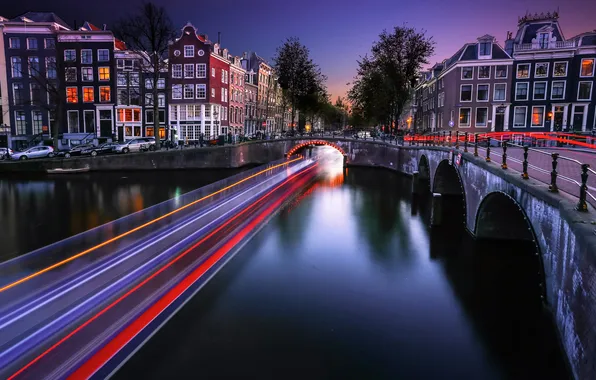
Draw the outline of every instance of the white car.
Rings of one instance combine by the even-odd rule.
[[[54,157],[54,151],[53,147],[49,146],[36,146],[23,151],[17,152],[11,155],[11,160],[26,160],[30,158],[35,158]]]

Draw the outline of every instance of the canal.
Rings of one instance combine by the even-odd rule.
[[[453,223],[439,230],[430,230],[428,199],[411,200],[409,179],[380,169],[350,168],[343,172],[338,156],[326,162],[319,180],[291,200],[187,305],[115,374],[115,379],[140,378],[247,378],[478,379],[568,379],[566,366],[548,313],[536,306],[539,296],[534,282],[533,247],[495,242],[475,242],[466,235],[453,215]],[[158,202],[216,179],[217,174],[187,173],[177,176],[104,174],[86,180],[62,179],[26,182],[0,181],[0,222],[3,226],[3,254],[10,256],[58,236],[66,236]]]

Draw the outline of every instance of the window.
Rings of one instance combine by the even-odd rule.
[[[44,45],[45,49],[55,49],[56,47],[56,42],[54,38],[45,38],[44,41]]]
[[[27,49],[30,50],[37,50],[38,48],[38,42],[37,38],[27,38]]]
[[[196,98],[199,99],[206,99],[206,85],[204,84],[197,84],[196,87]]]
[[[109,86],[100,86],[99,89],[100,98],[100,102],[110,102],[111,100],[111,90]]]
[[[226,87],[224,90],[225,97],[224,95],[224,102],[228,102],[228,90]]]
[[[159,93],[158,96],[158,107],[165,107],[165,94],[161,93]]]
[[[38,57],[28,57],[29,74],[31,78],[32,77],[39,76],[40,72],[40,68],[39,59]]]
[[[488,101],[489,99],[489,85],[487,84],[479,84],[477,88],[477,101]]]
[[[86,132],[91,132],[95,131],[95,114],[94,110],[85,110],[83,111],[84,119],[84,127]]]
[[[526,119],[527,107],[523,107],[517,106],[519,107],[514,107],[514,114],[513,127],[525,127],[526,125]]]
[[[92,87],[83,87],[83,102],[94,102],[94,88]]]
[[[69,67],[65,69],[65,81],[68,82],[76,82],[77,80],[77,68],[75,67]]]
[[[98,49],[97,53],[98,57],[97,60],[100,62],[108,62],[110,59],[110,53],[109,49]]]
[[[26,121],[25,112],[23,111],[15,111],[15,118],[16,126],[15,124],[16,134],[19,135],[25,135],[26,133]]]
[[[17,37],[10,37],[9,40],[9,48],[12,49],[20,49],[20,39]]]
[[[140,108],[121,108],[117,109],[117,120],[121,122],[140,122],[141,120],[141,112]]]
[[[93,81],[93,68],[91,67],[82,67],[81,69],[82,81]],[[119,78],[118,78],[119,80],[121,79]]]
[[[36,111],[32,111],[32,133],[35,134],[41,134],[42,132],[42,126],[43,122],[42,111],[34,110]]]
[[[554,63],[553,76],[556,77],[564,77],[567,75],[567,71],[568,63],[566,62],[556,62]]]
[[[69,49],[64,51],[64,61],[67,62],[75,62],[76,60],[76,50],[72,49]]]
[[[110,79],[110,68],[108,67],[100,67],[98,68],[99,76],[99,80],[102,81],[109,81]]]
[[[117,72],[117,86],[122,87],[127,86],[128,82],[128,80],[126,74],[126,73],[121,72]]]
[[[13,83],[13,97],[14,105],[18,106],[22,106],[25,103],[23,83]]]
[[[226,78],[225,70],[222,69],[221,72],[221,82],[224,83],[225,83],[225,76]]]
[[[20,57],[11,57],[11,65],[12,77],[15,78],[21,78],[22,76],[22,62]]]
[[[571,125],[573,129],[573,131],[585,131],[585,121],[586,123],[585,116],[587,116],[584,112],[588,109],[583,105],[573,105],[572,114],[572,121]]]
[[[194,68],[195,68],[194,64],[184,64],[184,78],[194,78],[195,74],[194,73]]]
[[[220,100],[223,102],[225,101],[224,98],[224,90],[222,87],[221,92]]]
[[[506,101],[506,87],[507,87],[506,83],[500,83],[494,85],[494,89],[493,100],[496,101]]]
[[[153,80],[149,78],[146,78],[145,81],[145,88],[148,89],[152,89],[153,87]]]
[[[200,63],[196,65],[196,72],[197,78],[206,78],[206,64],[202,63]]]
[[[78,133],[79,131],[79,124],[78,111],[74,111],[70,110],[68,112],[67,110],[68,132],[71,133]]]
[[[157,88],[160,89],[165,89],[165,78],[158,78],[157,83]]]
[[[460,108],[459,122],[459,126],[462,127],[469,127],[470,125],[470,118],[471,108]]]
[[[194,57],[194,46],[192,45],[185,45],[184,48],[184,57]]]
[[[67,99],[67,103],[77,103],[78,101],[78,88],[76,87],[67,87],[66,89]]]
[[[214,98],[216,96],[215,93],[215,88],[212,88],[211,91],[211,96]]]
[[[594,71],[595,59],[582,59],[581,64],[581,68],[580,77],[593,77],[594,75]]]
[[[481,42],[479,45],[479,56],[491,56],[492,44],[491,42]]]
[[[478,107],[480,108],[476,108],[476,115],[475,126],[478,127],[485,127],[487,126],[488,114],[488,108],[484,107]]]
[[[193,99],[194,97],[194,86],[191,84],[185,84],[184,87],[184,99]]]
[[[146,93],[145,96],[145,105],[148,106],[152,106],[153,104],[153,94],[149,93]]]
[[[182,85],[178,84],[174,84],[173,86],[172,84],[172,99],[182,99]]]
[[[47,78],[52,79],[58,78],[57,77],[56,65],[56,61],[55,57],[47,57],[45,58],[46,70],[46,74]]]
[[[92,50],[90,49],[82,49],[81,52],[81,63],[84,64],[92,64],[93,62],[93,57]]]
[[[503,79],[508,77],[508,67],[505,65],[500,65],[496,66],[495,74],[495,78]]]
[[[478,79],[489,79],[490,77],[490,66],[482,66],[478,67]]]
[[[461,75],[461,79],[473,79],[473,67],[463,67],[462,70]]]
[[[529,84],[526,82],[522,82],[520,83],[516,83],[516,87],[515,98],[516,101],[524,100],[528,100],[528,88]]]
[[[543,127],[544,125],[544,120],[545,106],[536,106],[532,107],[532,112],[531,127]]]
[[[546,92],[547,82],[534,82],[533,95],[533,100],[545,100],[546,98]]]
[[[172,78],[182,78],[182,65],[180,64],[173,64],[172,67]]]
[[[549,65],[549,63],[536,63],[535,68],[535,72],[534,77],[539,78],[548,77]]]
[[[560,100],[565,98],[566,81],[554,81],[552,82],[551,95],[551,100]]]
[[[473,101],[472,100],[472,85],[461,85],[460,90],[460,101],[465,102]]]
[[[540,33],[538,34],[538,38],[539,48],[542,49],[547,49],[549,45],[549,33]]]
[[[529,78],[530,64],[518,64],[517,67],[517,78],[520,79]]]
[[[37,105],[41,104],[41,88],[40,84],[36,83],[30,83],[30,94],[31,104],[33,105]]]
[[[590,101],[591,99],[591,95],[593,82],[589,81],[582,81],[580,82],[579,83],[577,100],[582,101]]]

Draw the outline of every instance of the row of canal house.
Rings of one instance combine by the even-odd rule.
[[[457,130],[478,133],[489,131],[508,131],[529,132],[562,131],[578,133],[589,133],[596,129],[596,95],[594,91],[596,52],[596,30],[566,39],[560,26],[558,12],[544,14],[526,15],[518,20],[517,34],[508,33],[504,46],[500,45],[494,37],[489,35],[482,36],[472,43],[467,43],[452,56],[423,73],[416,87],[412,108],[414,126],[418,132]]]
[[[86,21],[81,27],[72,27],[52,12],[29,12],[12,19],[0,18],[1,37],[0,42],[0,145],[20,149],[50,140],[54,129],[59,128],[60,146],[70,146],[88,142],[122,141],[140,137],[158,136],[162,139],[190,141],[226,134],[251,134],[261,131],[283,130],[289,125],[288,110],[269,111],[269,99],[279,99],[280,91],[268,63],[254,53],[246,53],[241,57],[231,55],[219,42],[213,43],[190,24],[183,27],[178,38],[171,42],[168,55],[164,59],[156,82],[146,52],[131,51],[104,26],[98,27]],[[154,85],[159,91],[154,99]]]

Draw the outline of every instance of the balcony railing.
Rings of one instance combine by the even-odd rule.
[[[530,43],[518,44],[514,45],[514,51],[525,51],[540,50],[559,49],[572,48],[576,47],[575,40],[569,41],[558,41],[550,42],[545,44],[536,42],[537,43]]]

